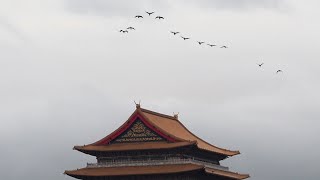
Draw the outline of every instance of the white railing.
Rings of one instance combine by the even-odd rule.
[[[228,170],[228,167],[226,167],[211,163],[199,160],[192,158],[186,158],[182,159],[178,158],[167,158],[169,159],[157,160],[148,159],[144,160],[120,160],[112,161],[97,163],[87,163],[87,167],[89,168],[106,167],[112,167],[131,166],[141,166],[156,165],[175,164],[187,164],[191,163],[193,164],[204,165],[205,167],[209,167],[217,169],[226,170]]]

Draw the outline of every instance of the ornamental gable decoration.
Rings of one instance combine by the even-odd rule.
[[[115,139],[110,143],[121,143],[140,142],[161,141],[165,141],[165,139],[149,128],[138,118],[139,119],[136,119],[134,123],[132,123],[130,127]]]

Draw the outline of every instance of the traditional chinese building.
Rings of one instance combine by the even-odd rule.
[[[172,116],[166,115],[140,108],[138,104],[136,109],[126,122],[115,131],[98,141],[88,145],[80,146],[75,146],[74,149],[89,155],[95,156],[98,163],[88,163],[86,167],[75,170],[65,171],[66,174],[75,178],[87,180],[165,180],[199,180],[205,179],[228,180],[235,179],[237,180],[249,178],[248,174],[241,174],[230,171],[228,167],[220,165],[220,161],[232,156],[240,154],[240,152],[220,148],[209,143],[201,139],[188,130],[178,119],[178,115]]]

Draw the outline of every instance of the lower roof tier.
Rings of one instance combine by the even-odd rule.
[[[73,149],[93,156],[100,157],[113,157],[124,156],[147,155],[157,155],[159,154],[164,155],[168,154],[172,155],[173,154],[177,154],[182,155],[182,154],[191,156],[200,157],[211,160],[218,161],[222,160],[228,157],[228,156],[222,154],[214,153],[198,148],[196,141],[188,142],[148,142],[126,143],[121,143],[111,144],[107,146],[86,145],[82,146],[74,146]]]
[[[65,175],[66,174],[75,178],[82,179],[87,179],[91,177],[105,177],[128,176],[152,175],[154,175],[182,174],[192,172],[197,172],[206,175],[220,177],[226,179],[233,179],[240,180],[248,178],[250,176],[247,174],[240,174],[228,171],[221,170],[212,168],[208,168],[202,165],[190,164],[169,164],[167,165],[141,166],[134,166],[112,167],[86,168],[78,169],[77,170],[65,171]]]

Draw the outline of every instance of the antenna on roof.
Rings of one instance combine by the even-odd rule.
[[[135,104],[137,109],[139,109],[141,106],[141,100],[139,100],[139,103],[136,103],[136,101],[134,101]]]
[[[178,119],[179,112],[177,113],[173,112],[173,117],[176,119]]]

